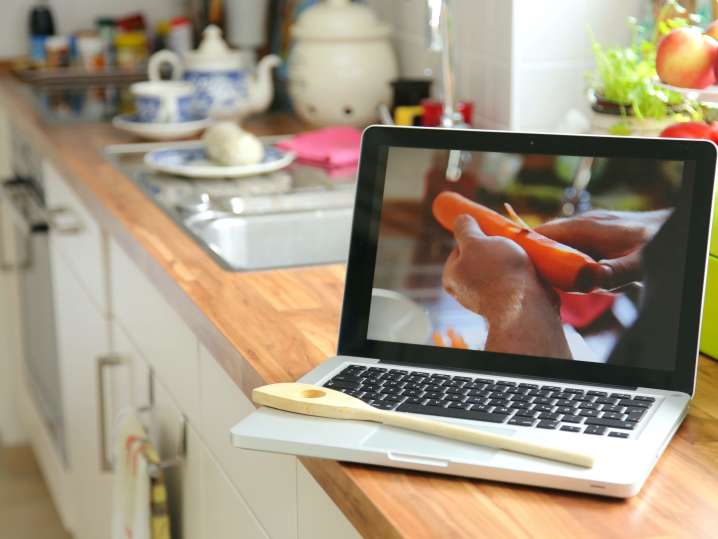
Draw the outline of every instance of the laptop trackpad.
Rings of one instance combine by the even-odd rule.
[[[459,461],[475,463],[484,462],[494,457],[499,450],[470,444],[397,428],[381,426],[376,432],[365,439],[361,445],[366,448],[386,451],[389,459],[420,464],[433,465],[439,467],[446,466],[449,461]],[[487,432],[511,436],[515,433],[515,429],[482,426],[480,430]]]

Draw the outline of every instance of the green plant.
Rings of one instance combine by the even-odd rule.
[[[658,84],[655,66],[656,52],[656,45],[654,41],[640,38],[641,29],[634,19],[629,19],[633,35],[631,45],[627,47],[606,48],[597,42],[593,34],[589,31],[596,63],[596,71],[591,74],[590,81],[595,92],[601,97],[620,106],[624,120],[630,114],[638,118],[662,119],[673,118],[677,121],[703,119],[700,109],[696,104],[685,99],[680,93],[666,89]],[[687,24],[686,19],[673,19],[663,22],[656,30],[656,38],[673,29]],[[617,135],[622,132],[620,123],[617,127]]]

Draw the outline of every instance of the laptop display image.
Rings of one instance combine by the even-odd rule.
[[[505,354],[673,370],[681,309],[694,170],[692,163],[668,160],[486,152],[459,152],[460,179],[446,178],[452,151],[393,147],[388,149],[373,285],[375,298],[369,314],[368,339],[491,351]],[[423,176],[414,175],[419,168],[426,170]]]

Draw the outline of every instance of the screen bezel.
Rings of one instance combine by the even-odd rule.
[[[338,354],[377,359],[386,362],[557,379],[615,386],[656,388],[693,393],[698,352],[699,329],[708,251],[716,160],[716,146],[708,141],[580,135],[565,135],[431,128],[370,126],[363,133],[358,181],[339,338]],[[388,152],[389,147],[423,148],[437,150],[452,149],[527,154],[543,154],[692,161],[696,164],[684,281],[684,291],[679,324],[675,370],[648,369],[537,357],[372,340],[367,338],[367,333]]]

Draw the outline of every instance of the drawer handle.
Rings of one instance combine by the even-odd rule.
[[[75,211],[68,207],[62,207],[52,208],[47,211],[47,223],[50,230],[61,235],[73,235],[81,233],[84,228],[81,220]]]
[[[105,371],[110,368],[119,366],[125,364],[124,360],[118,356],[114,355],[107,355],[97,358],[97,376],[98,398],[98,416],[99,434],[100,470],[103,472],[111,472],[113,468],[111,459],[108,455],[107,426],[106,416],[105,387]]]

